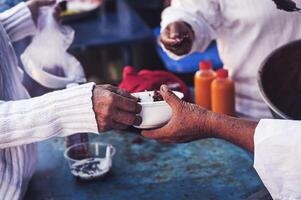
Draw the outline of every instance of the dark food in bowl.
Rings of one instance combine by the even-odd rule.
[[[163,101],[163,97],[162,96],[157,89],[156,91],[155,89],[153,96],[153,101],[155,102],[159,101]]]
[[[66,77],[65,73],[63,68],[59,66],[55,66],[53,67],[45,67],[42,69],[46,72],[58,77]]]
[[[158,90],[155,90],[153,96],[152,94],[153,102],[163,101],[164,100],[162,96]],[[138,97],[138,102],[141,102],[141,98]],[[151,96],[151,94],[148,95]]]
[[[263,64],[259,74],[260,78],[259,80],[260,86],[264,95],[270,102],[270,108],[277,109],[288,117],[297,120],[301,120],[301,40],[298,40],[282,47],[277,50],[270,55]],[[277,118],[281,117],[278,112],[276,115]]]
[[[185,35],[177,41],[177,43],[172,46],[172,49],[177,52],[177,54],[181,55],[185,54],[189,52],[192,45],[193,40],[187,35]]]
[[[101,162],[105,162],[101,159],[97,158],[89,158],[81,161],[79,161],[72,165],[71,169],[71,173],[75,176],[79,178],[88,179],[92,179],[97,178],[103,175],[106,171],[105,170],[107,169],[102,169],[101,164]]]

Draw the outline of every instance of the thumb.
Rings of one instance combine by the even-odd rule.
[[[179,27],[178,23],[174,23],[170,25],[170,35],[169,35],[171,39],[176,39],[180,37]]]
[[[182,101],[166,86],[168,85],[162,85],[160,88],[160,93],[165,101],[170,105],[172,109],[178,106],[178,104]]]
[[[166,124],[166,125],[160,128],[151,130],[144,130],[141,132],[142,136],[148,138],[156,140],[161,140],[165,138],[168,133],[168,130],[170,130],[169,125],[170,124]]]

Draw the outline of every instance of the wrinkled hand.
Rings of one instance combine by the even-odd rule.
[[[56,0],[31,0],[26,3],[32,15],[33,20],[37,25],[37,22],[39,14],[39,9],[42,7],[54,5],[56,2]],[[56,9],[54,13],[54,16],[58,15],[60,11],[59,9]]]
[[[181,22],[176,22],[172,23],[165,28],[161,34],[160,39],[161,43],[165,46],[166,49],[179,56],[184,55],[190,52],[192,48],[192,46],[194,39],[195,38],[194,33],[190,25],[184,22],[180,21]]]
[[[164,84],[161,88],[160,92],[166,102],[171,106],[173,113],[172,117],[168,124],[161,128],[154,130],[142,131],[142,136],[157,140],[160,142],[169,143],[183,143],[193,141],[199,139],[211,137],[211,118],[212,112],[208,111],[202,107],[182,101],[171,91]]]
[[[109,85],[96,85],[93,91],[93,106],[96,117],[97,122],[99,131],[102,132],[112,128],[121,130],[125,129],[129,126],[134,125],[140,125],[142,121],[141,117],[135,115],[141,112],[141,106],[137,103],[138,99],[132,96],[123,90],[113,86]]]

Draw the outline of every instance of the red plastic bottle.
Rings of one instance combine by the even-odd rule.
[[[214,79],[215,79],[216,75],[214,71],[212,69],[212,63],[209,61],[204,61],[199,64],[200,70],[196,72],[194,78],[195,98],[195,103],[205,108],[210,110],[211,108],[211,84]]]

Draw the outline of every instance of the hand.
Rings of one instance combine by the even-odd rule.
[[[184,55],[190,52],[192,48],[192,46],[194,39],[195,38],[194,33],[190,25],[184,22],[180,21],[181,22],[174,22],[167,26],[161,34],[160,39],[161,43],[165,46],[166,49],[179,56]]]
[[[54,5],[56,1],[57,0],[31,0],[26,3],[32,15],[33,20],[37,25],[38,16],[39,14],[39,10],[41,7]]]
[[[213,113],[199,106],[185,102],[179,99],[173,92],[168,89],[166,85],[162,85],[160,92],[166,102],[171,106],[173,113],[172,117],[168,124],[161,128],[155,130],[143,131],[142,134],[145,137],[158,140],[159,142],[170,143],[183,143],[193,141],[199,139],[211,137],[211,117]]]
[[[117,129],[121,129],[119,130],[125,129],[129,126],[134,125],[140,125],[142,121],[141,117],[135,115],[141,112],[141,105],[137,104],[138,99],[132,96],[123,90],[113,86],[109,85],[96,85],[93,91],[93,106],[96,117],[97,122],[99,131],[102,132],[112,128]]]
[[[55,19],[59,22],[61,22],[62,18],[61,20],[61,16],[60,16],[63,11],[62,6],[61,8],[60,4],[59,4],[55,6],[55,9],[53,15]]]

